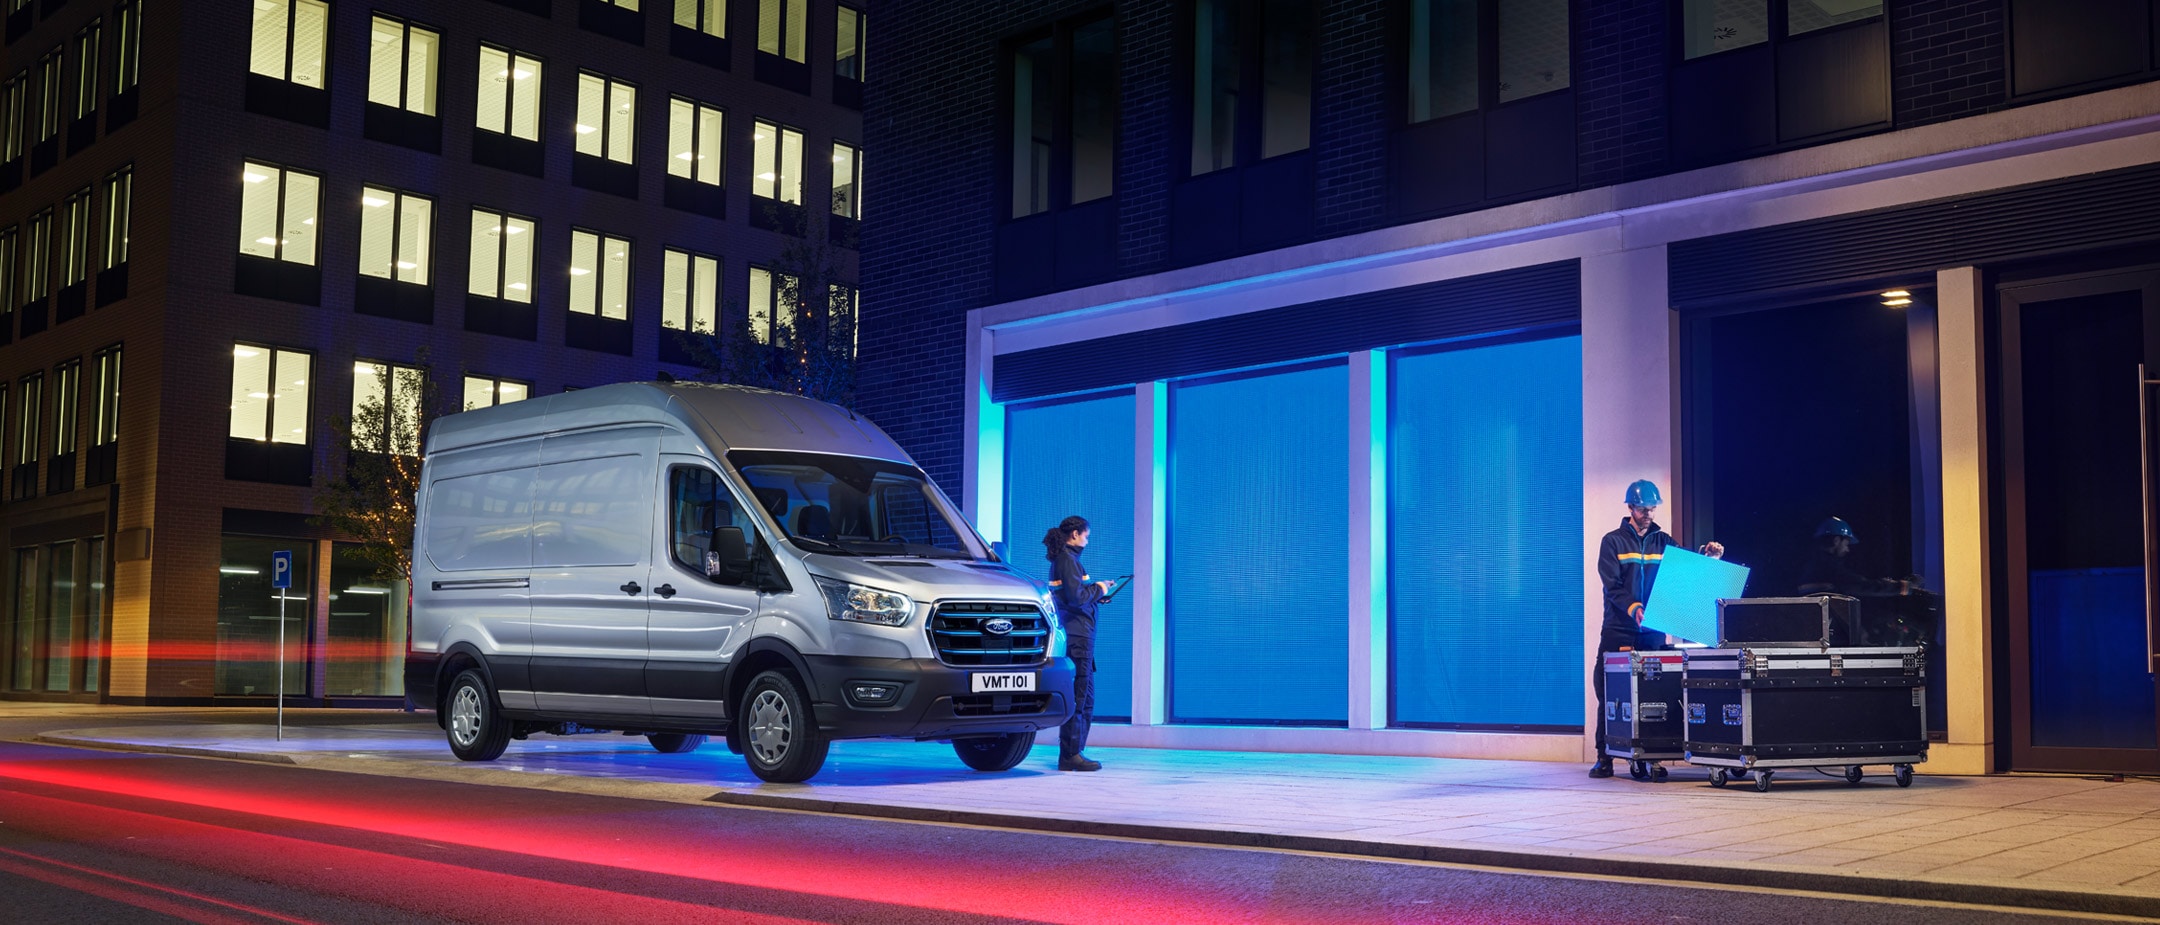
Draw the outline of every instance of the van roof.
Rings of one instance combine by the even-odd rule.
[[[914,464],[912,459],[875,424],[839,406],[802,396],[731,384],[668,382],[620,383],[546,396],[439,417],[430,428],[426,451],[431,453],[501,441],[603,426],[639,423],[673,425],[705,441],[716,452],[744,449],[829,453],[883,459]]]

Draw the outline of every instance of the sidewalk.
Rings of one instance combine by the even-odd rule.
[[[710,802],[1194,843],[1312,851],[1526,869],[2160,917],[2160,782],[2058,777],[1921,777],[1899,790],[1880,767],[1859,787],[1805,770],[1782,771],[1767,795],[1742,782],[1714,790],[1704,771],[1677,764],[1665,784],[1639,783],[1626,777],[1590,781],[1575,764],[1499,761],[1123,749],[1090,750],[1106,767],[1094,775],[1055,772],[1054,748],[1039,746],[1022,767],[1002,775],[970,772],[942,744],[836,742],[826,768],[807,785],[765,785],[717,741],[690,755],[660,755],[639,739],[602,735],[514,741],[502,759],[483,766],[456,761],[429,718],[390,724],[288,727],[281,743],[268,725],[174,725],[76,729],[39,736],[53,743],[275,761],[325,769],[685,802]]]

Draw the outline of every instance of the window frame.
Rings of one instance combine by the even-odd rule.
[[[843,2],[835,5],[835,65],[834,74],[837,79],[853,80],[859,83],[866,82],[866,10]],[[842,36],[848,33],[841,28],[842,22],[851,12],[854,17],[853,42],[852,55],[840,55]],[[840,64],[844,61],[852,61],[854,73],[848,73]]]
[[[1117,199],[1120,188],[1117,178],[1123,134],[1122,105],[1122,45],[1118,40],[1118,19],[1112,12],[1098,11],[1065,19],[1007,41],[1000,49],[998,153],[1001,192],[999,211],[1000,222],[1016,221],[1081,205]],[[1074,201],[1075,129],[1075,38],[1082,30],[1107,23],[1111,33],[1110,85],[1105,90],[1112,107],[1108,120],[1109,188],[1102,196]],[[1042,77],[1049,87],[1047,172],[1040,193],[1042,207],[1019,212],[1017,198],[1023,188],[1018,181],[1022,153],[1017,145],[1019,108],[1018,65],[1022,49],[1047,39],[1051,43],[1047,54],[1050,72]],[[1034,137],[1030,133],[1028,154],[1032,165]]]
[[[675,26],[720,39],[727,39],[727,0],[674,0],[671,22]],[[687,5],[692,11],[690,24],[684,23],[684,12]]]
[[[95,375],[93,381],[97,397],[94,407],[95,414],[91,439],[93,448],[117,443],[119,439],[118,421],[123,367],[123,344],[114,344],[98,351],[93,355]]]
[[[801,64],[808,63],[808,36],[809,0],[757,0],[759,8],[759,23],[756,45],[759,53]],[[777,21],[776,32],[777,49],[769,50],[765,44],[765,23],[768,10],[772,10]],[[790,35],[790,24],[794,25],[794,35]],[[797,15],[789,16],[791,8]]]
[[[229,383],[237,388],[238,362],[242,350],[262,350],[269,354],[264,392],[263,435],[254,437],[239,437],[232,434],[236,424],[229,413],[227,433],[229,439],[250,441],[268,445],[309,445],[312,436],[313,424],[310,413],[316,380],[313,374],[313,363],[317,357],[314,351],[285,348],[253,341],[235,341],[231,356],[234,361],[229,368]],[[278,364],[286,354],[301,358],[305,370],[298,399],[304,406],[297,418],[302,426],[299,439],[288,439],[277,433],[279,396]],[[235,406],[230,410],[236,413],[239,409]]]
[[[632,166],[636,165],[636,150],[638,85],[588,69],[580,69],[577,118],[573,125],[573,151],[579,155]],[[630,94],[628,124],[622,134],[622,156],[617,158],[612,115],[617,87],[627,89]],[[602,114],[599,125],[590,132],[578,130],[586,128],[584,107],[586,100],[585,88],[587,79],[600,81]],[[599,153],[585,152],[582,137],[599,134]]]
[[[377,11],[371,14],[367,103],[431,118],[440,118],[441,74],[444,60],[442,30]],[[397,49],[398,74],[396,103],[375,99],[377,62],[374,33],[385,24],[398,28]],[[415,31],[430,35],[433,40],[424,63],[429,70],[427,99],[424,108],[415,107],[411,98],[414,92],[413,57],[413,41]]]
[[[94,18],[75,34],[76,65],[72,70],[75,95],[72,119],[79,120],[95,116],[102,100],[99,91],[101,59],[102,18]]]
[[[60,362],[53,370],[54,400],[54,417],[51,442],[55,458],[71,455],[79,450],[81,359],[71,358]]]
[[[540,220],[515,213],[495,210],[476,204],[469,210],[472,221],[467,228],[471,246],[468,256],[468,295],[476,296],[529,305],[534,301],[537,258],[537,239],[540,232]],[[472,287],[482,264],[474,255],[479,252],[478,221],[482,216],[492,217],[500,233],[494,235],[496,246],[494,292],[479,292]],[[512,222],[524,222],[524,251],[525,277],[519,285],[523,288],[514,290],[510,278],[510,239],[518,236],[519,232],[509,230]],[[521,292],[521,297],[510,296],[511,291]]]
[[[793,335],[799,312],[801,280],[768,266],[753,264],[749,268],[750,297],[746,301],[745,331],[756,344],[768,347],[792,347],[794,340]],[[789,301],[783,297],[789,285],[782,280],[793,280],[797,295],[796,301]],[[765,277],[766,297],[762,300],[755,298],[760,274]]]
[[[1311,19],[1307,25],[1313,38],[1310,60],[1306,61],[1308,110],[1305,115],[1305,141],[1302,146],[1270,155],[1265,155],[1267,99],[1265,0],[1212,0],[1236,6],[1231,43],[1237,59],[1229,158],[1225,163],[1202,170],[1193,170],[1200,148],[1198,131],[1200,78],[1196,54],[1180,54],[1182,90],[1177,91],[1182,127],[1177,130],[1181,154],[1176,169],[1178,178],[1188,181],[1230,170],[1246,168],[1281,158],[1307,155],[1313,152],[1321,72],[1322,4],[1302,0]],[[1200,2],[1188,6],[1183,18],[1180,48],[1189,53],[1201,39]]]
[[[772,120],[758,118],[753,120],[753,153],[751,193],[753,197],[800,206],[802,201],[804,161],[803,150],[806,134],[802,131]],[[789,135],[794,136],[796,157],[792,174],[781,171],[781,162],[786,160],[784,153]],[[776,136],[770,145],[760,146],[764,129],[770,129]],[[758,193],[760,183],[771,184],[772,195]],[[791,182],[793,186],[793,199],[785,198],[780,195]],[[769,153],[772,159],[771,170],[767,170],[763,153]]]
[[[567,288],[569,313],[616,321],[630,321],[634,303],[635,249],[633,240],[586,227],[573,227],[569,272],[574,277],[578,276],[576,264],[579,236],[585,236],[594,239],[594,268],[587,272],[595,277],[591,284],[592,306],[582,309],[578,306],[576,293],[579,287],[574,281]],[[623,248],[621,291],[623,295],[620,316],[609,314],[605,304],[611,276],[606,272],[608,242],[619,242]]]
[[[680,516],[683,512],[683,476],[693,474],[706,477],[713,488],[711,502],[726,501],[733,516],[726,525],[736,526],[738,516],[743,526],[745,544],[755,558],[765,547],[765,539],[752,508],[737,493],[733,485],[712,466],[693,463],[677,463],[667,466],[666,492],[667,521],[665,526],[670,563],[715,586],[747,588],[753,584],[751,576],[746,574],[739,582],[728,582],[707,572],[705,563],[687,563],[681,559],[682,536]],[[701,537],[709,544],[711,532],[721,526],[715,518],[712,526],[705,528]]]
[[[20,302],[26,305],[45,301],[53,294],[51,267],[54,209],[49,207],[33,214],[24,224],[25,229],[23,255],[25,284]]]
[[[835,139],[833,143],[834,152],[831,161],[834,166],[833,173],[831,215],[858,221],[862,218],[860,201],[862,188],[863,148]],[[848,152],[849,176],[847,185],[848,199],[845,209],[840,206],[840,195],[843,187],[840,181],[841,172],[839,168],[841,148]]]
[[[726,189],[726,109],[677,94],[670,96],[669,137],[667,148],[667,176],[721,189]],[[677,107],[690,107],[690,149],[686,152],[677,152],[676,126]],[[712,159],[716,161],[709,172],[712,179],[700,179],[697,174],[704,173],[706,155],[699,150],[707,139],[713,142]],[[676,173],[676,161],[682,160],[682,153],[690,154],[689,162],[692,172],[688,175]],[[702,129],[702,122],[708,114],[718,122],[709,139]]]
[[[0,93],[6,96],[0,104],[5,110],[0,116],[5,121],[0,126],[0,162],[14,163],[27,156],[33,142],[31,138],[32,68],[26,66],[0,86]]]
[[[251,19],[249,73],[311,89],[326,90],[330,89],[330,50],[334,45],[335,16],[332,3],[327,0],[275,0],[284,4],[282,74],[270,74],[255,69],[253,59],[256,41],[252,30],[260,24],[260,20]],[[320,47],[313,50],[320,63],[320,72],[317,83],[311,85],[296,79],[294,64],[299,37],[295,13],[303,6],[321,7],[322,29],[318,40]]]
[[[661,310],[661,325],[662,329],[717,337],[719,331],[720,292],[725,283],[724,262],[719,256],[676,247],[663,247],[663,294]],[[700,264],[702,260],[713,276],[705,289],[711,301],[703,306],[697,305],[700,288]],[[683,276],[682,301],[679,305],[670,304],[676,290],[673,284],[674,265],[679,257]]]
[[[1837,30],[1855,27],[1885,19],[1888,15],[1889,3],[1883,0],[1874,15],[1796,33],[1791,30],[1790,0],[1762,0],[1765,7],[1765,38],[1761,41],[1691,56],[1687,54],[1686,41],[1687,0],[1674,0],[1670,8],[1670,63],[1677,66],[1711,59],[1758,47],[1767,47],[1775,57],[1784,43]]]
[[[480,84],[476,93],[475,130],[534,143],[542,143],[546,95],[545,83],[546,59],[497,44],[482,42],[476,72]],[[481,122],[487,90],[486,57],[490,51],[504,56],[503,76],[512,78],[503,82],[503,129],[496,129]],[[524,96],[531,96],[531,137],[517,133],[519,103]],[[527,78],[516,78],[515,74],[521,63],[530,63],[533,69]],[[519,82],[530,78],[532,89],[528,95],[517,93]]]
[[[63,289],[87,282],[90,274],[90,227],[94,213],[93,186],[86,186],[68,195],[61,204],[65,218],[59,255],[60,271],[59,289]]]
[[[63,84],[66,79],[64,43],[39,59],[36,67],[39,73],[38,133],[34,143],[40,145],[57,139],[61,127],[63,107]]]
[[[115,8],[114,16],[116,20],[116,45],[114,57],[114,81],[112,95],[117,96],[136,88],[140,80],[141,0],[122,0]]]
[[[353,384],[348,422],[348,436],[357,441],[358,435],[354,434],[362,409],[360,382],[363,375],[373,375],[377,383],[388,383],[382,387],[386,421],[382,442],[377,446],[363,447],[355,443],[350,448],[357,452],[369,452],[387,455],[418,456],[422,448],[420,432],[425,414],[425,397],[427,385],[427,368],[361,357],[354,360]],[[416,378],[411,406],[405,406],[397,399],[407,373]],[[402,420],[408,414],[413,420]]]
[[[34,465],[40,461],[43,443],[41,428],[43,419],[43,390],[45,373],[41,370],[23,376],[18,381],[17,438],[15,466]]]
[[[476,375],[468,372],[463,375],[463,391],[461,397],[461,410],[473,410],[477,408],[492,407],[533,398],[533,384],[529,381],[490,376]],[[472,390],[475,383],[487,383],[489,391],[489,403],[485,405],[474,405],[471,401]],[[506,401],[501,398],[502,386],[513,385],[525,390],[525,397]]]
[[[21,281],[18,262],[21,238],[18,225],[11,224],[0,228],[0,316],[10,320],[0,324],[0,330],[12,331],[12,316],[18,306],[18,291]]]
[[[129,261],[132,200],[132,163],[106,175],[100,182],[103,201],[98,267],[100,271],[111,270],[126,265]]]
[[[290,177],[296,174],[312,179],[316,183],[312,219],[320,223],[323,213],[324,180],[321,174],[257,160],[243,160],[243,183],[273,181],[277,182],[276,203],[274,213],[274,230],[273,256],[251,254],[244,250],[238,251],[241,255],[302,266],[319,267],[321,258],[320,239],[312,232],[309,237],[309,259],[305,261],[291,259],[287,252],[290,241],[285,232],[293,199],[290,195]],[[249,168],[259,168],[273,173],[262,181],[250,181],[246,179]],[[246,220],[243,192],[241,222],[244,227]],[[259,238],[247,243],[260,243]]]

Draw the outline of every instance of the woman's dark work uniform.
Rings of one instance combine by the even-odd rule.
[[[1059,621],[1066,635],[1066,649],[1074,665],[1073,714],[1060,730],[1059,770],[1094,771],[1101,765],[1083,755],[1089,732],[1094,702],[1094,673],[1093,640],[1097,607],[1105,592],[1100,584],[1093,583],[1079,561],[1080,548],[1071,544],[1070,539],[1088,530],[1085,519],[1070,516],[1044,538],[1048,557],[1052,565],[1050,583]]]

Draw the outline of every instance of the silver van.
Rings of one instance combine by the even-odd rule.
[[[468,761],[495,760],[513,738],[611,731],[644,736],[662,753],[686,753],[716,734],[767,782],[803,781],[820,770],[832,739],[876,737],[949,741],[963,762],[980,771],[1005,771],[1025,759],[1037,731],[1059,726],[1071,710],[1072,669],[1044,587],[1004,564],[893,440],[870,422],[829,403],[745,387],[680,383],[623,383],[444,416],[428,437],[415,536],[411,648],[405,678],[413,703],[434,708],[454,754]]]

